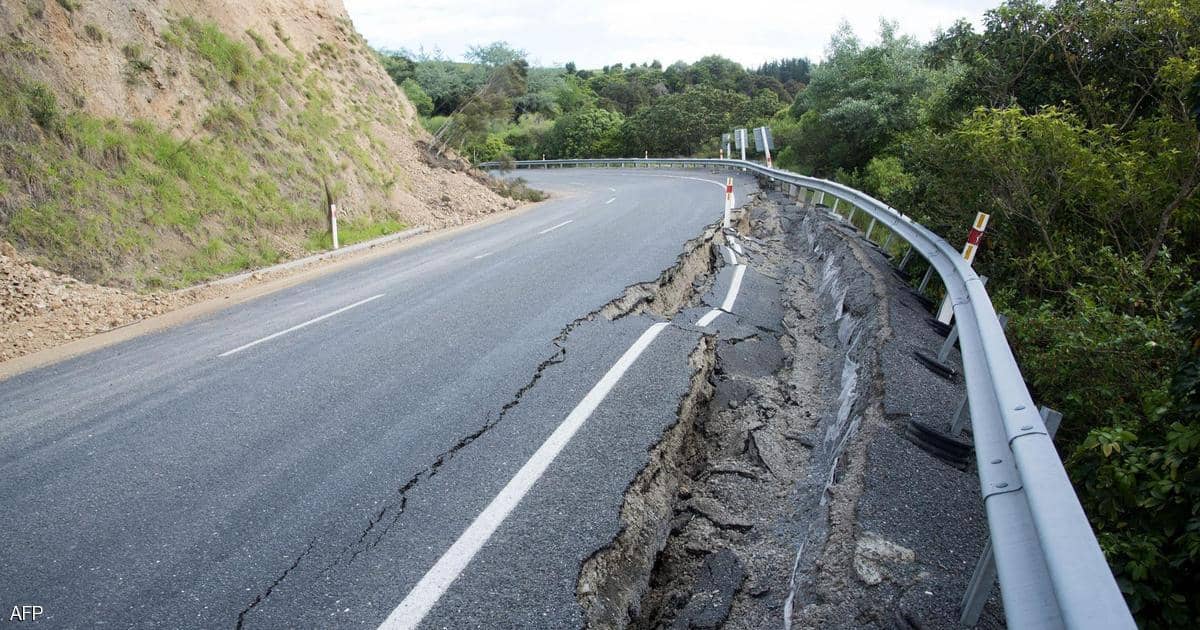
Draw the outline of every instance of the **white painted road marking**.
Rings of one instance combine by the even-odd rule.
[[[613,197],[606,201],[605,204],[610,204],[616,200],[616,197]]]
[[[488,252],[483,254],[475,256],[474,259],[476,260],[484,258],[489,256],[495,253],[496,252]]]
[[[696,323],[697,326],[707,326],[724,312],[732,312],[732,308],[740,291],[740,287],[744,277],[746,265],[742,264],[735,264],[733,276],[728,291],[720,307],[712,309],[699,319]]]
[[[696,325],[701,327],[706,326],[718,317],[723,312],[719,309],[716,308],[712,309],[696,322]]]
[[[366,303],[373,301],[384,296],[384,294],[378,294],[373,296],[317,317],[279,332],[267,336],[220,354],[219,357],[225,357],[286,334],[344,312]]]
[[[746,269],[746,264],[736,265],[730,287],[724,300],[721,306],[721,310],[728,312],[732,312],[733,306],[738,294]]]
[[[557,229],[566,225],[573,222],[573,220],[568,220],[556,225],[538,232],[539,235],[544,234]]]
[[[731,236],[729,240],[732,245],[732,249],[739,254],[744,254],[743,250],[738,242]]]
[[[578,404],[501,491],[477,517],[391,613],[379,628],[383,630],[407,630],[416,628],[467,565],[541,476],[578,430],[642,353],[670,323],[663,322],[651,325],[625,352]]]

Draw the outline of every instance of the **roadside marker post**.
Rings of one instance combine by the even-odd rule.
[[[734,204],[733,181],[732,177],[727,178],[725,193],[725,203],[723,227],[728,229],[730,226],[730,220],[731,214]]]
[[[978,212],[962,251],[962,256],[968,265],[972,264],[980,243],[981,239],[991,216],[982,212]],[[936,319],[945,324],[949,324],[953,316],[953,306],[947,294],[940,307]]]
[[[330,203],[330,220],[332,243],[332,248],[335,250],[339,249],[338,227],[337,222],[337,208],[336,203]]]
[[[766,164],[768,168],[773,168],[773,163],[771,155],[771,150],[773,147],[773,136],[769,127],[763,126],[754,129],[754,143],[756,148],[765,154]]]

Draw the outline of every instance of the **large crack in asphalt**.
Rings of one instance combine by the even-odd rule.
[[[705,337],[704,381],[694,380],[675,423],[652,448],[650,461],[627,487],[621,510],[621,526],[616,536],[582,563],[576,590],[587,628],[775,628],[789,620],[796,586],[797,541],[821,540],[811,529],[812,522],[823,522],[819,506],[808,506],[823,497],[830,459],[836,472],[839,452],[824,453],[824,428],[834,424],[830,376],[852,343],[845,337],[844,301],[814,288],[821,269],[804,253],[803,242],[812,227],[801,223],[802,214],[765,199],[749,201],[737,219],[747,250],[744,257],[760,278],[780,278],[779,322],[761,320],[766,312],[756,311],[753,320],[736,313],[721,321],[719,337]],[[854,431],[848,428],[835,434],[843,444]],[[693,326],[681,325],[685,330],[707,331]]]
[[[306,548],[302,553],[298,554],[296,558],[272,583],[267,586],[265,590],[258,594],[252,602],[239,612],[235,626],[236,630],[242,630],[247,615],[255,608],[268,598],[277,586],[283,582],[289,574],[299,566],[302,561],[314,548],[316,541],[315,537],[309,541]]]
[[[677,490],[684,480],[697,472],[692,469],[696,462],[695,423],[713,394],[712,376],[715,360],[715,338],[710,334],[702,336],[688,361],[693,370],[689,389],[682,398],[677,409],[676,420],[650,450],[649,462],[626,488],[620,514],[621,527],[616,537],[585,560],[578,575],[576,592],[588,628],[613,628],[626,626],[631,611],[636,611],[649,585],[650,572],[666,538]]]
[[[483,423],[478,429],[460,438],[450,447],[433,458],[429,464],[404,481],[369,519],[353,542],[333,554],[333,559],[319,569],[318,575],[326,575],[340,566],[354,562],[361,555],[375,548],[401,519],[407,506],[408,494],[420,485],[438,474],[439,470],[464,449],[501,423],[512,409],[519,405],[524,396],[537,385],[547,370],[566,361],[568,352],[567,339],[578,327],[599,317],[612,321],[645,312],[668,320],[685,308],[697,305],[714,280],[717,267],[721,264],[720,245],[725,242],[719,221],[706,226],[699,236],[687,241],[673,264],[662,271],[655,280],[627,285],[616,298],[566,324],[551,341],[556,350],[538,364],[529,380],[497,411],[487,413]],[[314,538],[302,554],[238,614],[236,628],[240,630],[250,612],[267,600],[274,590],[316,546]]]

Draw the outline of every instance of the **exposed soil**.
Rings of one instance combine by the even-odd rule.
[[[901,427],[884,412],[885,389],[907,385],[880,356],[892,357],[892,301],[898,291],[879,254],[817,208],[799,208],[780,194],[752,198],[735,219],[751,274],[757,274],[759,292],[778,286],[778,306],[723,322],[719,337],[706,336],[692,356],[694,371],[691,391],[680,404],[679,419],[652,450],[650,461],[626,491],[619,536],[584,563],[576,590],[589,628],[831,628],[954,627],[958,600],[981,540],[977,527],[916,541],[905,529],[940,522],[944,514],[925,505],[921,514],[889,503],[888,496],[910,501],[893,480],[890,444],[904,444]],[[955,509],[974,525],[980,512],[972,473],[954,469],[924,455],[908,453],[904,473],[922,479],[923,493],[958,504]],[[659,299],[671,283],[660,280],[628,291],[627,298]],[[712,282],[710,272],[696,276],[692,287]],[[904,526],[879,514],[905,513]],[[990,607],[984,626],[997,626],[995,609]],[[676,270],[690,268],[685,254]],[[907,492],[922,492],[915,484],[906,483]]]

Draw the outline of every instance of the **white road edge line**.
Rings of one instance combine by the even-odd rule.
[[[294,331],[305,327],[372,301],[384,296],[386,294],[378,294],[373,296],[346,306],[275,333],[238,347],[220,354],[219,357],[225,357]]]
[[[615,197],[608,199],[605,203],[605,205],[613,203],[616,199],[616,197]]]
[[[713,308],[695,323],[696,325],[701,327],[709,325],[713,321],[723,312],[717,308]]]
[[[746,264],[736,265],[730,287],[724,300],[720,308],[724,311],[731,312],[736,299],[740,290],[740,286],[742,282],[746,269]]]
[[[578,430],[642,353],[670,323],[660,322],[652,325],[635,341],[585,396],[500,492],[476,518],[424,576],[380,626],[380,630],[406,630],[415,629],[497,529],[537,481]]]
[[[556,225],[538,232],[539,235],[544,234],[564,226],[568,224],[573,222],[573,220],[568,220]]]
[[[702,327],[711,323],[724,312],[730,312],[737,298],[747,265],[739,264],[735,266],[733,277],[724,300],[719,308],[713,308],[698,320],[695,325]]]
[[[483,254],[475,256],[474,257],[475,260],[481,259],[490,256],[494,254],[496,252],[488,252]]]
[[[726,183],[707,179],[695,177],[660,174],[649,175],[647,174],[626,174],[627,177],[657,177],[679,179],[691,180],[709,183],[717,186],[723,189],[726,187]]]

